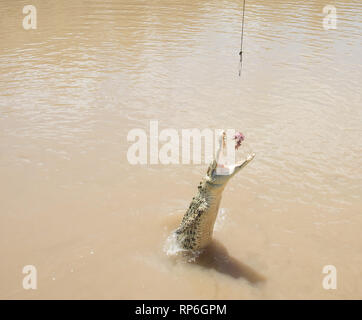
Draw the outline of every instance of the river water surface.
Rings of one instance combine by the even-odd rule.
[[[22,25],[24,1],[2,0],[0,4],[0,278],[0,299],[68,298],[195,299],[362,298],[362,111],[361,107],[362,51],[362,5],[360,1],[246,0],[243,76],[238,77],[238,66],[242,11],[242,1],[227,0],[67,1],[30,1],[37,8],[37,30],[25,30]],[[171,128],[178,132],[188,128],[236,128],[244,132],[257,158],[231,181],[225,190],[212,246],[199,263],[186,263],[167,256],[164,251],[165,241],[186,210],[208,165],[131,165],[127,159],[127,133],[134,128],[143,129],[148,135],[151,120],[157,120],[160,129]],[[24,265],[34,265],[37,270],[38,290],[23,290]],[[325,290],[322,285],[325,265],[334,265],[337,271],[337,290]],[[324,30],[324,5],[334,5],[337,9],[337,29]]]

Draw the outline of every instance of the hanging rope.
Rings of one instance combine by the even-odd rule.
[[[244,27],[244,23],[245,7],[245,0],[243,0],[243,6],[242,23],[241,40],[241,46],[239,54],[240,56],[239,73],[239,77],[241,76],[242,66],[242,62],[243,46],[243,41]]]

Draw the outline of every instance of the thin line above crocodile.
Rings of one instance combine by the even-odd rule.
[[[209,166],[206,175],[199,185],[197,195],[193,198],[187,211],[184,216],[180,225],[175,231],[176,239],[180,247],[184,250],[198,251],[206,247],[211,241],[215,222],[219,208],[223,191],[228,181],[250,162],[255,156],[255,154],[249,155],[245,160],[234,165],[227,166],[221,163],[220,156],[225,150],[225,141],[226,133],[222,132],[219,142],[219,148],[215,157]],[[239,147],[244,139],[244,136],[239,132],[235,137],[235,150]],[[225,172],[220,173],[219,168],[224,168],[228,170]]]

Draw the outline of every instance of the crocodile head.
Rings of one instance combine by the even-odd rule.
[[[216,154],[215,158],[208,171],[208,175],[211,183],[217,185],[221,186],[225,186],[229,179],[237,173],[251,161],[252,161],[256,154],[253,153],[247,156],[247,158],[239,161],[236,161],[232,158],[230,162],[230,156],[229,158],[225,156],[227,153],[227,143],[231,143],[233,143],[235,152],[237,152],[245,138],[241,132],[236,133],[234,137],[228,142],[227,141],[226,132],[222,131],[219,137],[219,145]],[[232,155],[235,159],[235,153]]]

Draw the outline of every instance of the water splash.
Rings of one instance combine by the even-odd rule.
[[[169,256],[173,256],[177,255],[181,252],[184,252],[188,250],[186,250],[179,245],[175,231],[173,231],[166,240],[163,248],[165,253]]]
[[[176,258],[180,257],[189,263],[197,261],[196,260],[200,255],[203,251],[204,250],[187,250],[181,247],[178,241],[177,242],[177,237],[175,231],[170,234],[170,235],[166,240],[163,249],[167,256],[178,257]]]

